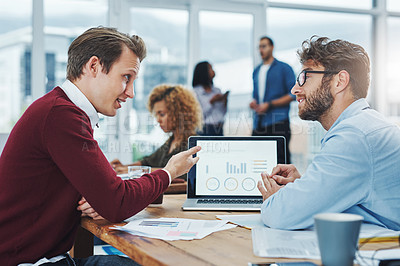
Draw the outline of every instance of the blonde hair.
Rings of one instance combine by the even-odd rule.
[[[180,142],[186,141],[189,136],[195,135],[197,130],[201,128],[202,124],[202,112],[199,104],[193,92],[185,88],[181,85],[170,85],[162,84],[155,87],[150,94],[147,107],[149,111],[153,113],[155,103],[164,100],[165,102],[169,118],[173,129],[177,135],[173,137]]]

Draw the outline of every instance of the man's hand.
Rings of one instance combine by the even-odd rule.
[[[196,164],[199,159],[199,157],[194,157],[191,155],[193,155],[201,150],[201,147],[197,146],[194,147],[186,151],[181,152],[171,157],[167,164],[164,168],[166,170],[171,174],[171,178],[173,179],[184,174],[188,172],[194,164]]]
[[[270,177],[267,173],[261,173],[262,181],[258,181],[257,188],[258,186],[258,189],[261,193],[264,201],[284,186],[282,185],[278,185],[276,181]],[[264,183],[264,187],[263,185]]]
[[[82,198],[78,203],[77,211],[82,211],[82,217],[87,216],[88,216],[94,219],[94,220],[105,219],[97,213],[86,200],[83,196]]]
[[[278,165],[274,167],[270,175],[271,179],[272,178],[279,184],[285,185],[301,177],[300,173],[298,171],[294,165],[290,164],[278,164]]]
[[[116,167],[123,166],[123,165],[120,161],[119,159],[115,159],[110,162],[111,166],[115,169]]]
[[[128,173],[128,166],[120,165],[122,166],[116,166],[114,169],[117,174],[121,174]]]
[[[257,101],[254,99],[253,100],[249,105],[250,108],[254,110],[256,110],[258,107]]]
[[[255,109],[256,113],[261,114],[262,114],[266,113],[270,106],[270,103],[267,102],[259,104],[257,108]]]

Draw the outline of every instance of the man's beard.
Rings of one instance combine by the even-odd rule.
[[[330,91],[330,79],[322,82],[320,87],[315,91],[304,99],[305,103],[302,110],[299,110],[299,117],[304,120],[319,121],[320,117],[324,114],[329,110],[333,103],[334,99]]]

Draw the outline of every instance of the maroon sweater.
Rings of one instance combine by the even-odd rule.
[[[14,265],[25,262],[33,263],[44,257],[50,258],[64,253],[71,249],[80,220],[81,213],[76,210],[82,195],[100,215],[113,222],[119,222],[137,213],[158,197],[169,186],[169,178],[166,172],[159,170],[135,180],[123,181],[116,175],[94,139],[89,117],[79,108],[71,102],[61,88],[57,87],[31,105],[16,124],[9,137],[0,159],[0,265]]]

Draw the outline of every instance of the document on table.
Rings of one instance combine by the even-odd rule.
[[[263,228],[256,228],[252,229],[252,233],[253,251],[256,256],[265,257],[273,257],[296,258],[320,259],[319,250],[315,232],[313,231],[292,231],[273,229],[265,227]]]
[[[221,220],[225,220],[243,227],[250,229],[258,227],[266,227],[262,221],[261,219],[261,215],[259,214],[249,214],[247,215],[216,215],[216,218]]]
[[[301,230],[293,231],[273,229],[266,227],[257,227],[252,229],[253,251],[256,256],[265,257],[275,257],[296,258],[319,259],[319,251],[316,233],[312,227],[306,230]],[[391,230],[375,225],[363,223],[360,230],[360,243],[363,243],[368,237],[377,237],[377,240],[372,240],[367,242],[373,242],[398,241],[400,232]]]
[[[124,231],[137,235],[165,240],[186,240],[201,239],[214,232],[230,229],[235,227],[237,225],[227,224],[227,221],[217,220],[198,220],[192,219],[170,218],[160,218],[156,219],[141,219],[133,220],[123,226],[115,226],[111,228]]]
[[[378,266],[380,261],[380,260],[389,259],[400,259],[400,249],[385,249],[383,250],[376,251],[372,250],[363,250],[356,252],[356,259],[357,263],[361,265],[365,265]]]

